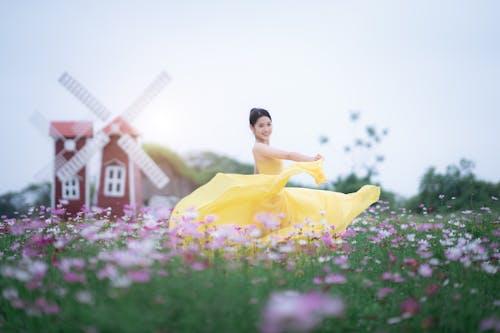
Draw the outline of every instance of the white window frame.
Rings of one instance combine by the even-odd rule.
[[[61,181],[62,187],[62,199],[69,200],[76,200],[80,199],[80,183],[79,178],[78,176],[74,176],[62,182]]]
[[[104,195],[112,197],[123,197],[125,193],[126,175],[126,167],[119,165],[109,165],[105,167],[104,184]]]

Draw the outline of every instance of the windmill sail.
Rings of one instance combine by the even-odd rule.
[[[60,84],[62,85],[72,94],[91,110],[103,121],[107,120],[112,113],[96,99],[92,95],[86,88],[75,79],[65,72],[59,79]]]
[[[92,139],[80,150],[65,164],[57,171],[57,177],[62,181],[66,180],[76,174],[82,167],[86,165],[92,156],[99,150],[109,142],[109,137],[103,132],[98,132],[94,138]]]
[[[124,111],[121,117],[127,122],[130,122],[157,96],[170,80],[170,78],[165,72],[161,72],[149,86],[145,90],[141,96],[134,101],[134,103]]]
[[[48,132],[53,137],[66,141],[68,139],[57,128],[54,124],[49,122],[39,111],[35,110],[29,117],[30,122],[45,136]],[[66,149],[64,148],[58,152],[53,160],[43,167],[35,174],[35,179],[40,180],[46,178],[46,175],[53,174],[54,170],[57,172],[67,161],[64,155],[66,153]],[[75,135],[75,137],[71,139],[76,142],[82,137],[86,135],[89,130],[92,130],[92,122],[76,122],[72,127],[72,130]]]
[[[164,187],[169,181],[169,178],[163,172],[147,154],[142,149],[135,141],[130,135],[126,134],[121,136],[117,142],[120,147],[127,153],[130,159],[134,161],[155,186],[160,189]]]

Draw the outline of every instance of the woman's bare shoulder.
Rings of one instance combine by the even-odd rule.
[[[263,143],[257,142],[255,142],[253,147],[253,151],[258,151],[264,149],[265,149],[269,146]]]
[[[289,157],[290,153],[286,151],[272,147],[266,144],[262,143],[256,143],[254,146],[253,150],[254,156],[257,156],[265,158],[285,159],[289,159]]]

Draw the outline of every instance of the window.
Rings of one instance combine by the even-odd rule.
[[[124,196],[125,190],[125,167],[116,165],[111,165],[106,167],[105,171],[104,188],[104,195],[114,197],[120,197]]]
[[[80,197],[79,184],[79,180],[77,176],[75,176],[71,178],[62,182],[62,198],[65,199],[69,200],[73,199],[73,200],[81,198]]]

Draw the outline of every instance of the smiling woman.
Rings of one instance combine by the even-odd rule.
[[[319,154],[311,156],[270,147],[270,137],[272,133],[272,118],[267,110],[255,108],[250,111],[250,127],[255,137],[253,152],[255,163],[255,175],[225,174],[219,173],[209,182],[180,201],[173,211],[169,224],[181,232],[190,225],[184,223],[193,215],[190,210],[197,210],[200,219],[218,225],[235,224],[239,226],[253,226],[257,235],[278,241],[302,236],[307,232],[312,232],[319,236],[325,233],[337,235],[345,230],[351,221],[365,209],[379,199],[380,187],[369,185],[364,186],[355,193],[347,194],[321,190],[285,187],[290,177],[300,173],[306,173],[313,177],[318,185],[326,181],[322,166],[323,158]],[[286,168],[282,168],[282,160],[290,160],[297,162]]]

